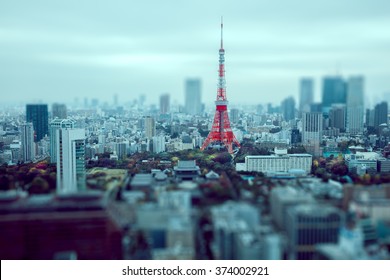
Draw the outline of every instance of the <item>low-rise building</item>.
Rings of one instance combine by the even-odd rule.
[[[310,173],[312,164],[312,155],[308,154],[287,154],[287,150],[279,150],[275,149],[275,155],[269,155],[245,156],[245,165],[246,171],[253,171],[266,173],[273,172],[287,172],[292,169],[299,169],[303,170],[307,173]]]

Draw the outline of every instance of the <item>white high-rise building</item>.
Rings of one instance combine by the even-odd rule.
[[[86,182],[85,159],[85,129],[63,128],[55,130],[56,136],[56,141],[57,145],[56,149],[57,155],[57,192],[62,193],[76,192],[76,191],[85,189]]]
[[[364,80],[362,76],[357,76],[353,77],[350,77],[348,81],[347,94],[347,110],[346,127],[346,131],[352,134],[362,134],[364,127]]]
[[[185,111],[187,114],[194,115],[200,114],[202,110],[201,97],[201,80],[199,79],[187,79],[185,85]]]
[[[155,119],[152,117],[149,116],[144,118],[145,132],[145,137],[149,139],[156,135],[156,128]]]
[[[22,161],[27,162],[34,160],[35,156],[35,152],[34,133],[33,124],[31,123],[26,123],[22,125],[21,126],[21,138],[22,154]]]
[[[153,140],[153,152],[156,153],[160,153],[165,152],[165,137],[163,136],[156,136],[152,138]]]
[[[65,119],[55,118],[55,119],[51,121],[49,128],[50,140],[50,162],[52,163],[56,163],[57,161],[57,149],[56,132],[58,129],[67,128],[74,128],[75,126],[75,121],[71,119]]]

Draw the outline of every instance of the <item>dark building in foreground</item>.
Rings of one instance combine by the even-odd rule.
[[[65,258],[90,259],[122,259],[122,234],[120,225],[115,219],[109,202],[102,193],[87,192],[67,195],[39,195],[27,197],[22,197],[15,193],[0,193],[0,259],[61,259]]]
[[[35,133],[35,141],[37,142],[41,140],[46,135],[48,135],[48,108],[47,104],[27,104],[26,107],[26,122],[32,122]]]
[[[337,209],[331,206],[314,204],[304,204],[289,208],[287,211],[287,228],[286,228],[289,241],[288,251],[290,259],[306,260],[313,259],[315,255],[315,245],[325,243],[330,243],[337,244],[340,230],[343,223],[343,217],[341,212]]]

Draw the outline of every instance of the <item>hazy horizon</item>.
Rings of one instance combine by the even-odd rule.
[[[202,82],[202,101],[207,105],[213,104],[216,94],[220,15],[224,16],[224,42],[226,53],[227,96],[231,104],[278,103],[291,94],[298,100],[299,79],[303,77],[313,77],[315,81],[315,96],[319,101],[322,76],[339,74],[346,78],[351,75],[363,75],[365,79],[365,93],[369,105],[381,98],[390,99],[390,35],[390,1],[301,1],[297,2],[275,1],[198,1],[189,3],[181,1],[73,1],[17,1],[0,3],[0,92],[3,103],[38,102],[72,102],[77,96],[82,103],[84,98],[97,98],[111,103],[116,93],[121,103],[137,99],[140,94],[146,94],[148,103],[158,104],[159,95],[170,92],[172,102],[183,103],[185,78],[200,78]]]

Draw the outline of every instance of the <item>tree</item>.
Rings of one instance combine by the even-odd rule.
[[[50,193],[50,189],[49,184],[46,180],[39,176],[36,176],[31,183],[30,187],[28,189],[29,194],[43,194]]]

